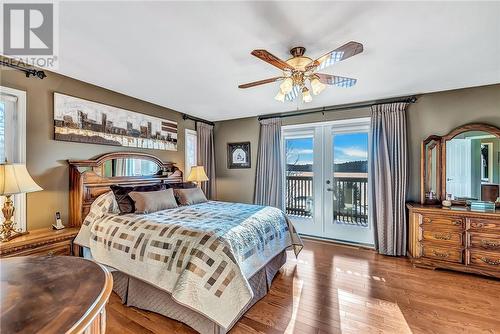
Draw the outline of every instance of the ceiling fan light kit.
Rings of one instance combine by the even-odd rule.
[[[307,87],[304,86],[302,89],[302,100],[304,103],[308,103],[312,101],[312,97]]]
[[[286,100],[293,101],[301,91],[302,95],[302,102],[307,103],[312,101],[312,97],[310,92],[306,85],[308,81],[314,95],[319,95],[326,87],[326,85],[334,85],[340,87],[353,87],[356,83],[356,79],[342,77],[316,72],[336,63],[360,53],[363,52],[363,44],[351,41],[336,49],[314,60],[304,55],[306,49],[303,47],[295,47],[290,50],[292,57],[284,61],[265,50],[255,50],[250,53],[260,59],[282,70],[282,76],[272,78],[240,85],[239,88],[247,88],[278,81],[282,81],[279,87],[279,91],[275,97],[275,100],[282,102]]]
[[[275,95],[275,100],[279,101],[280,102],[284,102],[285,98],[285,94],[283,93],[281,89],[280,89],[276,96]]]

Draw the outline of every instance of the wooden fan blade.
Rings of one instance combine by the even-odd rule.
[[[274,77],[272,78],[266,79],[249,83],[244,84],[237,86],[240,88],[245,89],[243,88],[248,88],[264,84],[275,82],[283,79],[283,77]]]
[[[325,68],[335,63],[339,62],[362,52],[363,52],[363,45],[357,42],[351,41],[336,49],[326,54],[315,60],[306,66],[306,70],[311,70],[315,69],[320,70]]]
[[[315,76],[317,76],[320,82],[324,84],[333,85],[340,87],[351,87],[355,85],[357,81],[357,79],[350,78],[337,76],[321,73],[315,73]]]
[[[282,60],[265,50],[252,50],[251,54],[260,59],[282,70],[294,70],[294,68]]]

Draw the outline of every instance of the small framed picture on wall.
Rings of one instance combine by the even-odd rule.
[[[227,163],[228,169],[232,169],[251,168],[251,155],[250,142],[240,142],[236,143],[227,143]]]

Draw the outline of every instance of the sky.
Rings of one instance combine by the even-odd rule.
[[[367,160],[368,138],[368,133],[350,133],[348,134],[340,134],[334,136],[334,146],[333,151],[335,164],[353,161]],[[301,138],[297,139],[290,139],[286,140],[287,164],[312,164],[313,158],[313,138]]]

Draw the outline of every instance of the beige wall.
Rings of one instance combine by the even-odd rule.
[[[64,222],[68,222],[68,198],[69,180],[67,159],[88,159],[104,153],[115,151],[126,151],[127,148],[111,146],[65,142],[53,140],[53,93],[58,92],[154,116],[162,117],[177,121],[179,134],[178,143],[178,151],[143,150],[159,157],[164,160],[175,162],[180,169],[184,169],[184,127],[194,128],[193,122],[182,120],[181,114],[175,111],[152,104],[67,77],[53,73],[47,72],[48,77],[42,80],[33,78],[26,78],[23,72],[1,69],[0,76],[0,85],[26,91],[27,95],[27,167],[34,180],[45,190],[27,195],[27,225],[29,230],[44,227],[48,227],[53,223],[55,211],[60,211]],[[137,148],[133,151],[142,151]]]
[[[500,85],[487,86],[421,95],[417,102],[409,107],[407,120],[408,124],[409,158],[409,183],[408,200],[419,201],[420,191],[420,147],[421,141],[431,134],[444,135],[454,128],[466,123],[477,122],[488,123],[500,127]],[[236,201],[251,203],[253,199],[255,176],[256,158],[258,146],[259,125],[256,117],[217,122],[215,132],[217,176],[217,195],[219,200]],[[228,170],[226,166],[226,143],[250,140],[252,152],[252,168]],[[369,109],[357,109],[347,111],[327,112],[324,118],[320,113],[283,119],[283,125],[317,122],[324,120],[336,120],[369,116]]]

